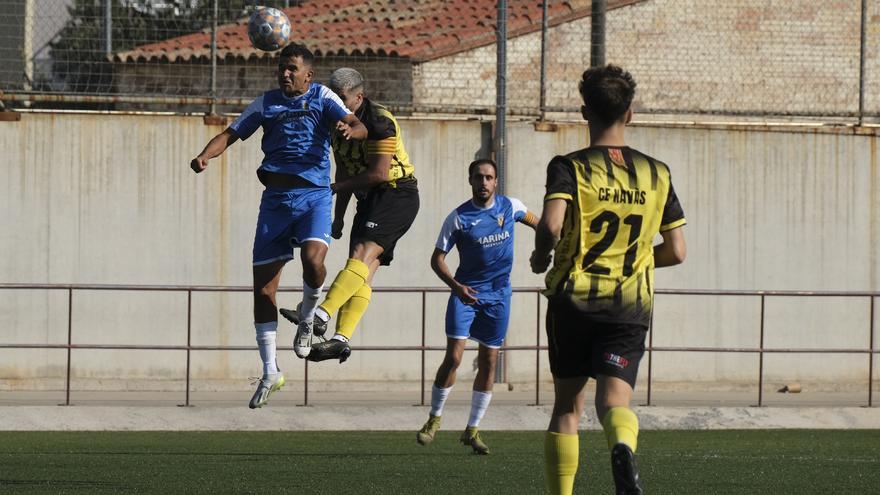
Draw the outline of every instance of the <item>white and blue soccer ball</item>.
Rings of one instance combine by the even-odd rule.
[[[281,10],[273,8],[260,8],[249,17],[247,33],[252,44],[255,48],[265,51],[275,51],[285,46],[289,42],[291,31],[291,25],[288,17]]]

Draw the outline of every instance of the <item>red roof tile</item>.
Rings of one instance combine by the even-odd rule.
[[[405,2],[390,0],[306,0],[300,6],[283,9],[292,22],[291,40],[306,44],[317,56],[367,54],[404,57],[417,61],[430,60],[494,43],[497,9],[495,0],[409,0]],[[173,62],[210,58],[210,31],[199,32],[115,53],[114,60],[123,62],[164,60]],[[247,18],[218,27],[217,50],[219,58],[257,58],[273,56],[252,47],[246,33]],[[517,36],[541,30],[542,0],[508,0],[508,36]],[[549,2],[548,21],[551,26],[588,16],[590,12],[590,0],[570,0],[566,2]],[[609,0],[608,10],[648,0]]]

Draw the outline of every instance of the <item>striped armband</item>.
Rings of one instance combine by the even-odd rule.
[[[397,142],[396,135],[385,139],[373,141],[367,141],[366,146],[365,145],[367,155],[392,155],[396,152]]]
[[[545,202],[550,200],[557,199],[562,199],[570,202],[573,198],[571,194],[561,192],[557,192],[548,194],[543,198]]]
[[[523,218],[521,222],[524,223],[528,225],[533,225],[537,223],[538,219],[536,215],[529,211],[527,211]]]
[[[686,224],[686,218],[682,218],[675,221],[660,226],[659,231],[664,232],[669,231],[682,226]]]

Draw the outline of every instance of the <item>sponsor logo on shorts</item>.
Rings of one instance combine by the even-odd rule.
[[[376,223],[371,221],[367,221],[364,225],[368,228],[375,228],[379,225]]]
[[[604,359],[607,364],[623,369],[627,367],[629,363],[627,359],[621,356],[611,353],[604,353]]]

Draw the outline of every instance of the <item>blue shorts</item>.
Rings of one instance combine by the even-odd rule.
[[[464,304],[456,295],[452,294],[448,302],[446,316],[446,336],[453,339],[465,339],[469,338],[489,348],[500,348],[506,336],[510,314],[510,295],[501,299],[479,300],[471,305]]]
[[[305,241],[318,241],[329,245],[331,239],[332,209],[332,194],[330,189],[325,187],[286,189],[267,187],[262,195],[253,248],[253,265],[260,265],[293,258],[293,248],[301,246]]]

